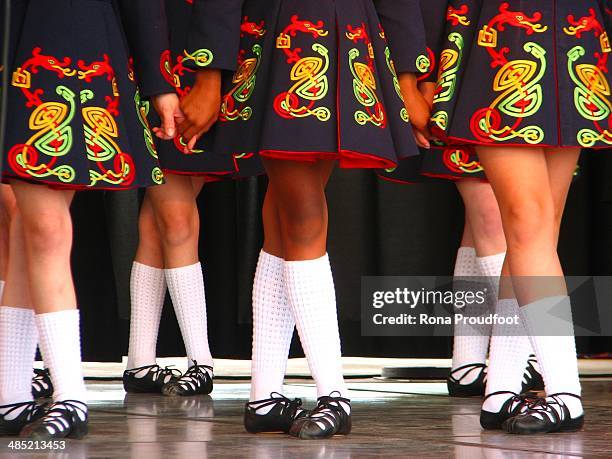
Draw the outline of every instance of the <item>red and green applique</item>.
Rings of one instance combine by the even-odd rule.
[[[359,49],[353,48],[349,50],[349,67],[353,76],[353,92],[358,103],[364,107],[364,110],[356,110],[354,117],[356,122],[360,125],[365,125],[370,123],[378,127],[385,128],[387,124],[387,119],[384,106],[378,96],[377,89],[377,84],[375,74],[374,55],[373,46],[364,24],[355,27],[348,25],[345,35],[347,39],[356,44],[362,42],[366,45],[367,49],[366,63],[358,61],[361,56]]]
[[[593,122],[594,128],[587,128],[580,130],[577,134],[577,142],[584,147],[591,147],[601,142],[612,146],[612,134],[609,129],[608,124],[612,111],[612,106],[610,102],[611,90],[606,74],[608,72],[607,65],[611,50],[608,34],[597,18],[596,11],[590,7],[588,15],[576,20],[573,15],[569,15],[567,19],[569,26],[562,28],[565,34],[580,39],[584,33],[593,33],[600,41],[600,51],[594,53],[595,64],[582,61],[587,52],[582,45],[575,45],[568,53],[568,72],[575,85],[574,94],[574,103],[577,111],[584,118]]]
[[[214,56],[212,51],[205,48],[204,48],[193,51],[184,50],[184,54],[183,58],[185,62],[192,62],[196,67],[201,68],[205,68],[211,65],[214,60]]]
[[[456,90],[458,72],[463,60],[465,48],[465,40],[462,34],[458,31],[454,30],[448,36],[448,40],[454,47],[445,48],[440,54],[439,63],[437,84],[432,105],[436,108],[436,104],[449,101],[454,97]],[[468,5],[464,4],[458,8],[448,7],[446,18],[450,25],[456,28],[469,26],[471,23],[467,16],[469,9]],[[449,119],[448,112],[444,110],[436,110],[432,115],[431,122],[444,132],[447,128]]]
[[[127,153],[122,151],[116,141],[120,135],[115,118],[119,114],[119,93],[114,71],[107,54],[100,60],[88,64],[81,60],[77,61],[77,68],[70,67],[73,61],[69,58],[60,59],[42,54],[41,48],[34,48],[32,56],[15,71],[12,77],[12,85],[20,89],[26,100],[26,107],[34,109],[29,118],[28,128],[34,133],[24,143],[13,146],[8,152],[8,162],[14,172],[21,177],[42,179],[52,177],[65,184],[73,183],[76,177],[76,170],[68,164],[59,164],[71,151],[74,143],[73,120],[77,113],[77,102],[80,106],[87,157],[97,167],[89,170],[91,188],[102,182],[121,187],[130,185],[136,176],[132,157]],[[44,90],[34,87],[33,80],[41,71],[54,72],[60,80],[74,78],[84,83],[91,83],[95,78],[108,80],[111,89],[105,98],[106,106],[89,105],[95,98],[95,93],[86,87],[76,94],[65,85],[58,85],[55,91],[63,101],[44,101]]]
[[[323,21],[314,22],[306,20],[300,20],[297,15],[291,17],[291,22],[278,36],[276,42],[276,48],[282,50],[286,57],[287,64],[291,65],[290,78],[294,83],[287,91],[276,96],[274,103],[274,109],[279,116],[287,119],[304,118],[313,116],[320,121],[328,121],[331,117],[331,110],[323,106],[317,106],[317,102],[323,100],[329,92],[328,72],[330,63],[328,50],[323,44],[316,42],[310,47],[317,55],[302,57],[302,48],[292,46],[292,39],[296,37],[298,33],[310,35],[315,39],[328,36],[329,32],[325,30]]]
[[[470,154],[461,148],[446,148],[443,152],[442,156],[445,167],[450,171],[457,174],[467,174],[467,175],[480,173],[484,170],[481,164],[476,160],[470,160]]]
[[[544,32],[549,28],[537,22],[543,17],[539,11],[531,17],[522,12],[510,11],[508,3],[502,3],[496,16],[478,32],[478,46],[484,47],[491,57],[491,68],[499,68],[493,82],[493,90],[499,94],[490,105],[477,111],[470,120],[470,129],[479,140],[485,142],[505,142],[518,138],[529,144],[541,144],[544,140],[544,131],[540,126],[534,125],[522,126],[524,120],[538,112],[542,104],[542,90],[541,81],[546,71],[547,62],[545,48],[533,41],[527,41],[522,48],[530,57],[509,61],[506,55],[511,51],[506,47],[498,49],[498,33],[508,27],[523,28],[528,36]],[[514,119],[513,124],[507,124],[501,115]]]
[[[246,57],[247,50],[241,50],[239,56],[238,68],[234,75],[232,80],[233,88],[228,93],[224,95],[221,107],[220,121],[249,120],[253,113],[252,107],[247,105],[255,89],[258,70],[261,62],[262,54],[262,47],[258,42],[251,47],[252,57]],[[257,23],[250,21],[246,16],[241,24],[241,37],[248,35],[258,40],[264,37],[266,33],[264,21]]]

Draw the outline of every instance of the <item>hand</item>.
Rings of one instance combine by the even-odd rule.
[[[412,127],[416,142],[418,146],[428,149],[431,147],[430,140],[432,140],[432,136],[429,130],[429,123],[431,115],[431,105],[423,94],[419,89],[415,75],[408,73],[400,75],[400,86],[402,94]],[[433,100],[433,91],[430,98]]]
[[[417,86],[419,90],[423,96],[430,107],[433,107],[433,102],[436,88],[437,84],[434,82],[419,82]]]
[[[160,94],[162,95],[153,96],[152,101],[153,106],[161,119],[161,126],[152,129],[157,137],[164,140],[171,140],[176,136],[177,132],[176,124],[183,121],[184,117],[180,109],[180,102],[177,95],[173,93]]]
[[[185,118],[178,126],[179,131],[183,138],[187,143],[187,150],[191,151],[201,136],[210,130],[210,129],[218,119],[221,105],[221,71],[213,69],[206,69],[197,71],[195,84],[191,90],[183,99],[180,106],[184,114]]]

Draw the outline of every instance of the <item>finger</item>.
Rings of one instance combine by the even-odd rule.
[[[175,125],[178,126],[183,123],[186,119],[186,118],[182,111],[179,110],[175,112],[173,116],[174,118]]]
[[[419,131],[415,129],[413,131],[418,146],[426,149],[430,149],[431,146],[427,138]]]
[[[183,120],[183,121],[178,124],[178,130],[182,137],[185,137],[185,133],[191,126],[191,122],[190,122],[186,119]]]
[[[170,110],[166,109],[162,111],[161,117],[162,119],[162,129],[167,137],[173,138],[176,134],[176,128],[174,116],[174,110],[170,109]]]
[[[198,128],[193,125],[190,125],[183,133],[182,135],[184,139],[192,139],[193,137],[197,136],[199,132]]]
[[[154,127],[152,130],[156,137],[157,137],[163,140],[169,140],[170,138],[166,136],[166,135],[163,130],[157,127]]]
[[[197,136],[193,136],[189,141],[187,145],[187,150],[190,152],[194,150],[197,142],[199,139],[199,137]]]

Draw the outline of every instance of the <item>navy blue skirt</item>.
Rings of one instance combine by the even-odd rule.
[[[211,133],[204,135],[189,154],[184,152],[186,141],[179,135],[172,141],[160,141],[158,145],[160,166],[165,173],[207,177],[207,181],[216,180],[226,177],[231,177],[257,175],[263,173],[263,167],[258,157],[254,155],[229,155],[214,149],[214,128]],[[181,99],[187,95],[194,83],[195,70],[184,65],[184,51],[186,47],[193,4],[193,0],[165,0],[169,29],[171,49],[161,56],[160,69],[170,83],[175,87],[178,94]]]
[[[473,179],[486,180],[484,170],[472,148],[459,146],[441,147],[432,146],[430,150],[421,149],[421,156],[404,159],[394,168],[378,171],[378,176],[383,179],[394,182],[407,184],[428,182],[440,179],[454,181],[462,179]]]
[[[127,50],[125,38],[111,1],[31,0],[25,13],[22,30],[15,53],[11,81],[7,91],[8,108],[3,181],[16,178],[66,189],[123,189],[160,184],[164,176],[158,165],[157,154],[147,120],[150,104],[140,98]]]
[[[610,59],[612,49],[607,31],[610,23],[610,12],[600,0],[510,0],[504,1],[463,0],[450,2],[447,19],[446,43],[441,54],[438,84],[434,104],[432,128],[436,135],[450,143],[459,144],[559,147],[564,146],[599,148],[612,146],[611,117],[612,113]]]
[[[234,157],[259,156],[310,162],[319,159],[335,159],[344,168],[393,168],[400,158],[412,156],[418,153],[401,95],[393,61],[380,20],[371,0],[343,0],[319,2],[285,0],[281,2],[249,1],[244,5],[238,71],[225,79],[221,118],[215,129],[213,150]]]

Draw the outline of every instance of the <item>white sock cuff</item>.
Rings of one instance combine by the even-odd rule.
[[[330,266],[330,262],[328,253],[325,253],[322,257],[314,259],[307,260],[291,261],[284,261],[285,267],[291,270],[308,269],[316,268],[318,266]]]
[[[477,257],[476,260],[479,269],[482,276],[491,277],[499,277],[501,274],[502,267],[506,256],[506,252],[500,253],[483,257]]]
[[[164,269],[165,275],[174,276],[180,275],[184,273],[199,270],[197,269],[202,270],[202,266],[201,262],[198,261],[198,262],[194,264],[181,267]]]
[[[476,262],[476,252],[474,248],[470,247],[460,247],[457,252],[457,254],[454,269],[454,277],[473,276],[477,276],[478,274]]]
[[[23,320],[34,320],[34,312],[32,309],[20,308],[8,306],[0,306],[0,313],[8,317]]]
[[[460,246],[457,252],[457,259],[463,258],[466,257],[472,258],[476,257],[476,251],[474,247],[464,246]]]
[[[50,320],[73,320],[79,322],[80,318],[79,309],[66,309],[68,310],[63,310],[46,313],[36,314],[35,317],[37,323],[42,324]]]
[[[262,260],[268,263],[282,266],[282,265],[285,261],[284,259],[271,254],[267,252],[262,249],[260,252],[260,260]]]
[[[163,280],[164,274],[164,268],[158,268],[151,266],[135,261],[133,261],[132,268],[132,275],[140,275],[138,274],[153,275],[159,277]]]
[[[142,263],[138,262],[139,261],[134,260],[132,264],[132,267],[137,269],[141,269],[154,272],[163,272],[164,268],[159,268]]]

